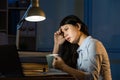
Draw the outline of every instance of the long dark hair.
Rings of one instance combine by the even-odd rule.
[[[77,51],[76,51],[79,46],[76,44],[72,44],[67,41],[65,41],[61,46],[59,50],[59,54],[62,58],[66,64],[74,68],[76,68],[77,60],[78,56]]]
[[[61,47],[59,51],[59,53],[62,58],[66,64],[74,68],[76,68],[77,60],[78,56],[77,49],[79,47],[78,44],[72,44],[67,41],[65,41],[63,45]],[[74,26],[75,25],[76,26],[78,22],[81,26],[81,27],[80,31],[87,35],[88,36],[89,35],[87,27],[77,16],[73,15],[70,15],[66,17],[60,22],[60,26],[62,26],[66,24],[70,24]]]
[[[70,24],[76,26],[78,22],[80,25],[81,23],[81,27],[80,31],[84,33],[85,35],[89,36],[88,28],[87,27],[82,21],[83,20],[80,20],[77,16],[73,15],[70,15],[66,17],[60,22],[60,26],[62,26],[66,24]]]

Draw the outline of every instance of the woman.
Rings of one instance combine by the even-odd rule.
[[[74,77],[79,80],[112,80],[111,75],[110,64],[108,55],[103,45],[99,40],[95,39],[91,36],[90,36],[88,32],[87,27],[77,16],[73,15],[70,15],[66,17],[61,21],[59,30],[55,32],[54,37],[54,45],[53,54],[61,54],[61,58],[60,56],[55,56],[55,58],[53,62],[53,66],[63,71],[68,73]],[[72,66],[71,67],[72,63],[67,63],[67,59],[65,62],[65,58],[66,57],[62,58],[63,53],[64,55],[67,54],[62,52],[65,52],[65,48],[62,48],[67,41],[70,44],[65,46],[68,46],[75,45],[75,47],[73,50],[72,47],[70,52],[76,53],[77,50],[78,58],[76,56],[74,59],[75,59],[75,61],[71,60],[70,62],[71,62],[75,63],[72,65],[76,65],[76,66]],[[68,60],[74,58],[70,56]],[[75,67],[77,66],[77,70]],[[76,46],[77,45],[79,46]]]

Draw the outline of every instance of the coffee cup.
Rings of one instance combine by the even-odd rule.
[[[54,57],[55,56],[59,55],[57,54],[50,54],[46,55],[46,56],[48,67],[49,69],[54,67],[52,65]]]

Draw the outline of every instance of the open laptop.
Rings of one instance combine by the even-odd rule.
[[[23,72],[20,60],[16,46],[17,45],[0,45],[0,77],[23,77],[23,75],[24,77]]]

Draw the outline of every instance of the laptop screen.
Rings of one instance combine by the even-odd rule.
[[[17,45],[0,45],[0,75],[7,77],[19,77],[23,76],[23,72],[20,60],[16,46]]]

